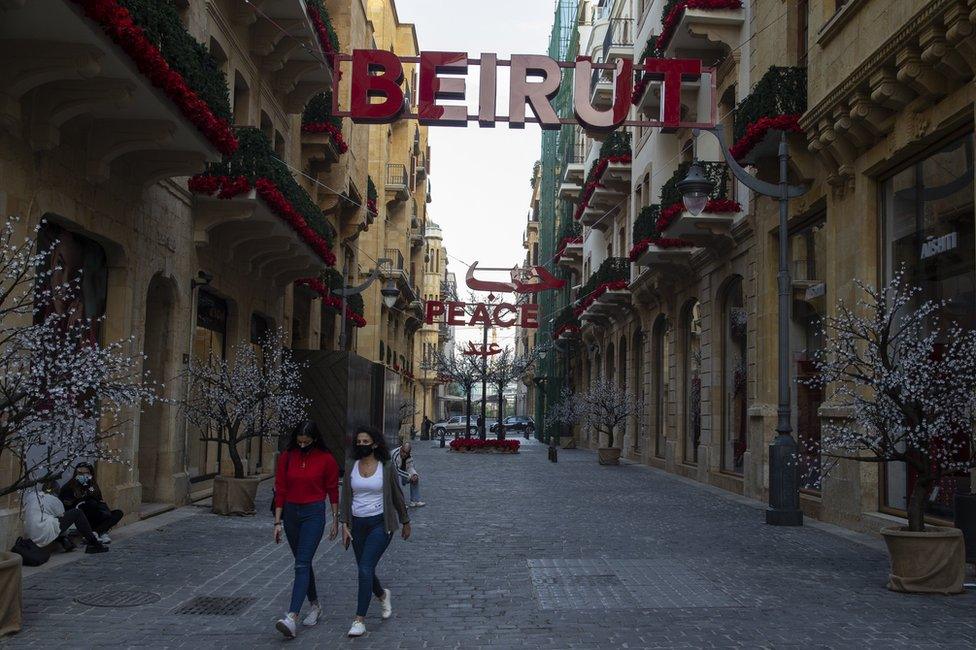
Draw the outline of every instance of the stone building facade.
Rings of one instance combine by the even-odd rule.
[[[600,61],[656,55],[700,59],[709,70],[700,84],[682,90],[682,119],[716,123],[735,157],[761,179],[775,182],[778,128],[788,132],[790,181],[810,188],[790,204],[789,231],[792,290],[790,361],[794,434],[803,446],[818,441],[824,425],[847,415],[801,381],[815,372],[810,357],[822,344],[816,320],[856,297],[854,279],[883,284],[902,264],[927,297],[949,300],[950,316],[970,327],[976,325],[976,238],[973,227],[973,143],[976,4],[956,1],[807,0],[784,3],[777,0],[683,3],[660,0],[613,0],[598,3],[565,1],[556,11],[575,11],[578,48],[566,58],[584,55]],[[557,184],[542,188],[541,201],[557,219],[551,231],[543,229],[541,246],[556,253],[548,263],[563,270],[575,288],[540,317],[539,341],[555,340],[569,366],[552,364],[541,380],[580,388],[603,376],[645,400],[645,410],[616,442],[625,457],[763,501],[768,497],[768,446],[776,432],[778,203],[750,192],[729,175],[717,138],[708,133],[632,128],[597,138],[564,126],[556,150],[543,151],[542,166],[556,171]],[[825,477],[819,456],[800,454],[801,505],[806,515],[870,531],[903,514],[912,479],[899,468],[843,462]],[[676,185],[696,158],[716,185],[700,218],[684,210]],[[631,115],[654,119],[660,109],[660,87],[637,83]],[[956,479],[946,480],[928,507],[932,518],[950,519]],[[610,106],[611,80],[595,74],[590,92],[595,105]],[[593,448],[606,445],[592,431],[575,430],[576,443]],[[553,395],[544,385],[536,391],[541,402]],[[566,237],[574,223],[582,224],[582,235]],[[706,113],[713,99],[717,110],[710,120]]]
[[[281,327],[292,348],[323,351],[345,349],[390,366],[407,393],[412,389],[413,339],[422,305],[410,273],[424,258],[429,158],[425,129],[405,122],[391,129],[354,124],[331,117],[332,53],[365,47],[389,47],[402,54],[418,52],[414,26],[399,23],[392,0],[266,0],[174,0],[161,15],[143,0],[124,3],[147,41],[118,35],[118,15],[100,15],[88,2],[60,1],[51,3],[0,2],[0,47],[4,64],[0,82],[0,214],[16,216],[26,231],[45,220],[42,236],[56,241],[64,256],[98,281],[99,295],[86,296],[103,320],[96,335],[103,343],[131,338],[133,351],[145,353],[145,371],[165,382],[163,396],[176,401],[184,389],[181,373],[191,355],[232,357],[235,346],[253,343],[265,332]],[[127,512],[125,523],[208,494],[213,477],[233,471],[221,448],[198,440],[174,404],[166,401],[130,414],[126,435],[114,440],[125,463],[98,463],[98,480],[110,504]],[[383,257],[394,261],[383,267],[383,279],[395,279],[402,293],[393,311],[382,307],[378,282],[342,313],[327,289],[361,282]],[[0,501],[0,545],[8,549],[20,529],[17,496]],[[249,474],[269,474],[277,445],[254,442],[243,452]],[[291,227],[265,181],[269,181],[308,228]],[[247,183],[234,190],[219,177],[229,169]],[[159,77],[153,47],[176,75]],[[397,361],[385,360],[385,349],[397,350]],[[348,97],[348,85],[340,85],[340,102]],[[396,163],[405,173],[390,175]]]

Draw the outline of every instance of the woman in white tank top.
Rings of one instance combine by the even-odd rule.
[[[372,595],[380,601],[383,620],[393,615],[390,589],[384,589],[376,575],[376,567],[392,538],[398,523],[402,525],[402,535],[405,540],[410,536],[409,516],[399,483],[395,478],[395,470],[390,460],[390,455],[382,434],[372,428],[361,428],[357,431],[353,454],[356,461],[348,465],[340,501],[340,515],[343,525],[343,541],[346,548],[353,546],[359,571],[359,581],[356,617],[348,634],[352,637],[365,634],[364,622]]]

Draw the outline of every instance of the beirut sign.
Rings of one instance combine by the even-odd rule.
[[[711,127],[715,121],[714,91],[710,93],[710,114],[707,122],[681,122],[681,84],[702,80],[704,75],[714,83],[714,69],[701,66],[701,60],[686,59],[647,58],[635,67],[649,84],[660,84],[660,107],[658,120],[628,120],[634,86],[635,65],[632,61],[621,59],[613,63],[596,64],[585,57],[573,62],[562,62],[543,55],[513,55],[510,60],[499,60],[496,54],[484,53],[478,58],[469,58],[465,52],[422,52],[419,57],[400,57],[386,50],[354,50],[352,55],[333,55],[334,70],[344,61],[351,64],[350,98],[348,110],[340,110],[338,103],[340,74],[335,74],[333,82],[333,115],[347,117],[358,123],[391,123],[403,118],[417,119],[424,125],[462,126],[475,121],[482,127],[494,127],[496,122],[507,122],[510,128],[524,128],[525,123],[537,123],[544,129],[558,129],[561,125],[578,123],[590,131],[611,131],[621,126],[659,127],[669,129],[681,127]],[[596,110],[591,100],[594,71],[613,70],[613,103],[608,110]],[[559,118],[551,101],[560,91],[565,67],[573,70],[573,104],[575,118]],[[439,101],[467,102],[466,78],[472,65],[480,69],[477,113],[469,113],[468,105],[444,104]],[[419,64],[419,78],[415,112],[403,90],[404,63]],[[499,115],[497,104],[499,67],[508,67],[510,71],[508,115]],[[534,116],[527,116],[527,106]]]

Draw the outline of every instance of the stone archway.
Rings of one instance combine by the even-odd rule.
[[[140,420],[137,455],[138,475],[141,486],[141,499],[144,504],[155,503],[172,503],[177,499],[173,491],[173,474],[177,467],[176,458],[179,454],[176,448],[174,430],[176,415],[173,405],[159,401],[145,405]],[[177,340],[175,318],[178,299],[178,292],[174,281],[157,274],[151,281],[147,290],[144,332],[144,374],[146,379],[169,386],[180,368],[175,355],[180,347]]]

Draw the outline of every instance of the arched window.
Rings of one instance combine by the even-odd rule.
[[[665,458],[665,441],[668,422],[667,412],[670,383],[670,367],[669,330],[667,318],[663,314],[656,319],[653,330],[652,390],[654,391],[655,429],[654,453],[657,458]]]
[[[687,304],[682,313],[683,358],[684,406],[684,417],[683,458],[684,462],[694,464],[698,463],[698,449],[701,439],[701,422],[702,378],[700,302],[693,300]]]
[[[740,475],[743,471],[743,456],[747,448],[747,365],[746,361],[747,339],[747,317],[743,298],[742,277],[736,277],[730,281],[724,294],[723,306],[722,357],[723,410],[722,417],[722,469]]]
[[[638,327],[633,336],[633,342],[632,349],[633,361],[632,368],[633,370],[631,384],[634,396],[639,402],[643,400],[644,396],[644,381],[643,377],[644,355],[644,339],[642,330]],[[646,429],[643,425],[644,420],[643,413],[639,413],[634,423],[633,449],[634,453],[639,452],[642,446],[642,437],[645,433]]]

